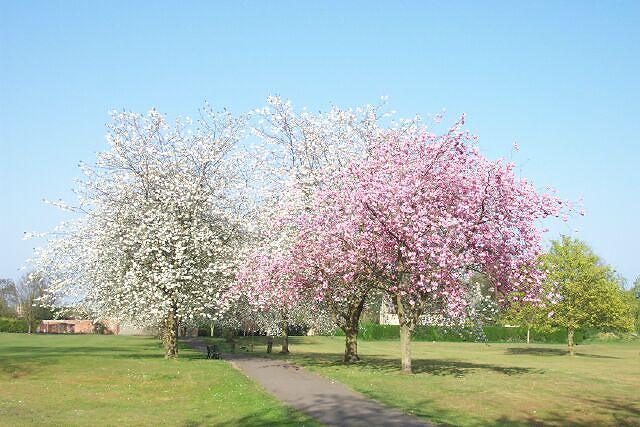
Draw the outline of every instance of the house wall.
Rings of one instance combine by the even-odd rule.
[[[88,334],[96,332],[95,326],[91,320],[81,320],[67,319],[65,320],[45,320],[41,321],[37,329],[37,333],[62,334]]]

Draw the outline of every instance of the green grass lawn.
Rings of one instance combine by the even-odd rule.
[[[292,337],[288,359],[328,377],[340,381],[369,396],[428,420],[444,424],[471,426],[490,425],[570,425],[578,426],[613,425],[640,425],[640,342],[588,344],[578,346],[575,358],[568,356],[564,345],[453,343],[414,342],[413,349],[415,375],[407,376],[399,372],[399,343],[395,341],[371,341],[359,343],[359,351],[364,360],[359,364],[346,366],[339,362],[343,347],[343,337]],[[255,338],[255,352],[264,353],[263,339]]]
[[[201,354],[189,349],[182,349],[179,360],[165,360],[157,339],[137,337],[86,335],[71,336],[11,334],[0,334],[0,426],[142,425],[173,425],[177,426],[220,425],[266,426],[273,425],[314,425],[306,417],[288,409],[224,361],[205,360]]]

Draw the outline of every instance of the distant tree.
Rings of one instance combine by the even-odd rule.
[[[503,321],[510,324],[515,324],[527,328],[527,344],[531,343],[531,328],[543,329],[549,328],[550,324],[549,313],[550,308],[547,298],[551,298],[550,294],[545,295],[541,298],[528,298],[523,292],[514,292],[509,297],[509,306],[504,312],[503,317]]]
[[[11,279],[0,279],[0,317],[16,317],[14,298],[15,282]]]
[[[624,293],[628,303],[631,307],[632,316],[633,320],[633,328],[636,333],[640,333],[640,299],[638,299],[633,291],[627,291]]]
[[[40,298],[43,296],[48,284],[46,277],[42,274],[37,272],[31,272],[22,276],[18,282],[14,286],[12,292],[15,303],[17,314],[27,322],[28,326],[28,331],[30,334],[40,320],[51,317],[51,312],[40,304]]]
[[[634,329],[636,333],[640,333],[640,276],[635,280],[631,289],[625,292],[627,299],[632,307],[633,316],[634,320]]]
[[[631,292],[633,292],[635,297],[638,299],[640,299],[640,276],[638,276],[635,280],[631,289]]]
[[[574,331],[581,327],[600,327],[621,330],[631,330],[633,326],[632,308],[619,285],[615,271],[601,262],[598,256],[582,241],[564,235],[560,241],[554,241],[548,254],[543,256],[543,262],[547,270],[548,285],[554,287],[558,297],[558,302],[554,304],[550,312],[553,318],[553,323],[567,328],[567,339],[569,355],[574,355]]]

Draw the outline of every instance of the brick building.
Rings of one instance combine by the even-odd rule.
[[[37,333],[64,334],[85,334],[96,333],[96,329],[92,320],[83,320],[65,319],[63,320],[42,320],[37,329]]]

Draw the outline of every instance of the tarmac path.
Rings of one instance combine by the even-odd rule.
[[[270,393],[289,406],[306,413],[313,418],[328,426],[371,427],[423,427],[429,425],[412,416],[386,406],[350,389],[343,384],[324,377],[282,360],[270,359],[243,353],[226,353],[221,356],[250,378],[258,382]],[[190,346],[206,353],[206,344],[201,340],[193,338],[182,341]]]

